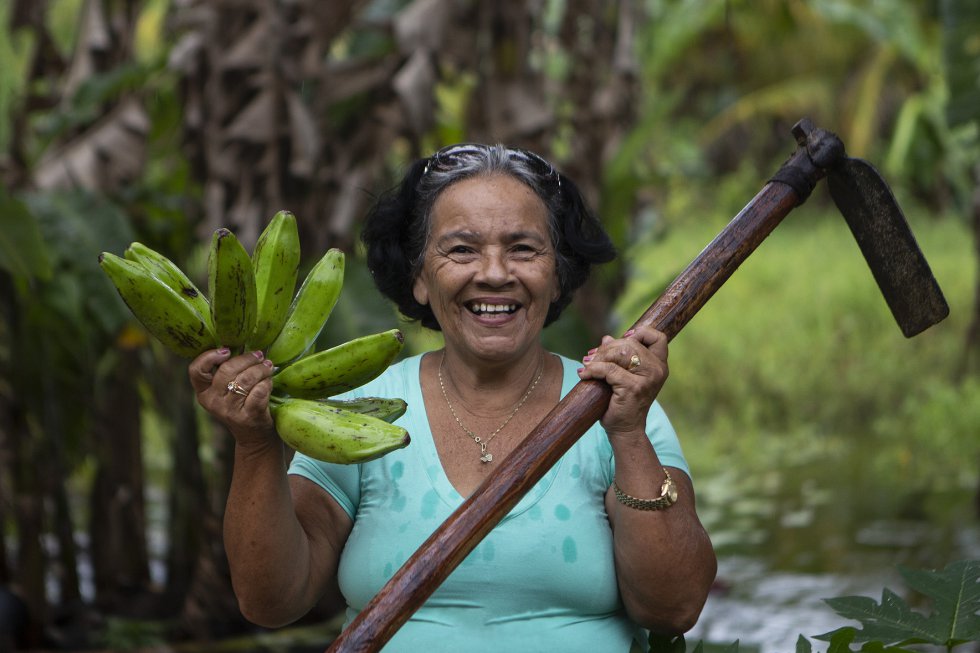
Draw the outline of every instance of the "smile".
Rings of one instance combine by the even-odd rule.
[[[467,307],[470,312],[477,315],[484,314],[510,314],[515,312],[518,307],[516,304],[497,304],[475,303],[471,303]]]

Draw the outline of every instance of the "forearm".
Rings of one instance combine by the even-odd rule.
[[[607,505],[614,528],[615,561],[621,595],[628,613],[638,623],[653,630],[673,633],[686,631],[694,625],[707,597],[708,590],[715,576],[717,564],[712,545],[696,514],[692,484],[680,469],[671,474],[678,487],[678,500],[674,505],[659,511],[638,510],[622,504],[609,492]],[[616,460],[616,481],[626,494],[642,498],[658,498],[665,477],[661,464],[648,440],[644,439],[614,445]]]
[[[224,541],[234,589],[244,616],[255,623],[271,627],[293,622],[307,612],[316,600],[317,594],[311,584],[312,579],[309,540],[296,515],[285,469],[286,465],[282,443],[277,439],[261,445],[236,446],[234,468],[224,519]]]

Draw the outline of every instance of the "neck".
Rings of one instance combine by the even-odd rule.
[[[448,347],[443,350],[439,364],[446,389],[473,414],[493,415],[512,409],[543,370],[548,353],[539,346],[518,358],[505,361],[493,361],[473,360],[457,355]]]

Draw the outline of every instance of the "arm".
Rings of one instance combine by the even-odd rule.
[[[224,541],[234,588],[243,616],[257,624],[273,628],[295,621],[311,609],[321,595],[334,584],[340,553],[352,527],[351,520],[338,503],[314,484],[301,478],[287,478],[284,448],[276,433],[268,407],[271,385],[272,365],[258,352],[231,357],[227,350],[214,350],[202,354],[189,365],[189,375],[199,402],[211,415],[226,425],[235,440],[234,469],[224,517]],[[243,397],[226,389],[233,379],[249,392]]]
[[[629,616],[640,625],[658,632],[679,633],[689,630],[697,620],[716,572],[717,563],[712,546],[696,514],[693,487],[687,475],[678,469],[671,469],[671,475],[678,488],[678,500],[673,506],[659,511],[636,510],[618,502],[611,487],[607,492],[605,501],[614,536],[615,567],[623,601]],[[614,389],[609,406],[601,421],[610,438],[616,469],[616,482],[625,493],[644,499],[658,498],[664,477],[663,468],[645,432],[646,414],[667,377],[667,341],[665,335],[650,328],[642,328],[620,339],[605,337],[599,347],[588,356],[579,377],[605,380]],[[638,356],[640,365],[630,372],[627,368],[633,355]]]

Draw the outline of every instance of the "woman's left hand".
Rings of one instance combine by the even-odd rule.
[[[646,326],[627,331],[622,338],[604,336],[599,346],[587,354],[583,359],[584,367],[579,370],[580,379],[604,380],[613,390],[608,408],[599,421],[610,436],[645,436],[646,418],[650,407],[660,391],[668,376],[668,340],[665,334],[651,327]]]

